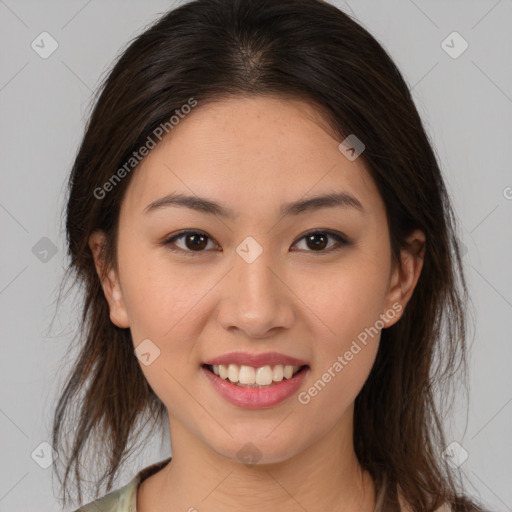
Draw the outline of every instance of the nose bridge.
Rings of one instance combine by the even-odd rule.
[[[271,270],[275,265],[270,249],[256,246],[256,242],[249,240],[241,244],[237,249],[237,254],[234,260],[235,267],[233,276],[237,287],[236,293],[241,307],[248,307],[257,309],[274,307],[272,302],[276,301],[279,292],[277,289],[278,285],[274,274]]]
[[[234,327],[244,330],[252,336],[262,336],[268,331],[276,327],[287,326],[291,320],[291,313],[289,299],[286,292],[287,288],[277,276],[279,274],[278,263],[271,251],[261,245],[252,237],[248,237],[237,248],[233,258],[233,269],[230,273],[229,286],[227,291],[228,297],[224,297],[220,310],[218,318],[225,328]]]

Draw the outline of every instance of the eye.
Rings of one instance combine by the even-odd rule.
[[[324,252],[328,253],[337,250],[346,245],[350,245],[350,242],[343,236],[339,233],[328,230],[316,230],[308,233],[299,239],[299,241],[305,240],[306,247],[313,247],[313,251],[306,251],[309,252]],[[329,238],[335,240],[335,243],[326,249]]]
[[[207,241],[209,237],[206,233],[199,231],[185,230],[165,240],[162,244],[168,247],[171,251],[178,252],[178,251],[188,253],[201,252],[207,245]],[[179,240],[182,241],[183,239],[185,247],[180,247],[176,248],[171,246]]]
[[[208,245],[210,238],[205,232],[190,230],[185,230],[163,241],[162,244],[170,250],[174,252],[178,252],[189,253],[186,255],[194,256],[194,253],[204,252],[204,250]],[[317,230],[304,234],[294,245],[303,240],[305,241],[306,247],[314,250],[305,251],[310,252],[329,253],[339,249],[344,246],[351,245],[349,241],[339,233],[328,230]],[[335,241],[331,246],[327,246],[329,238]],[[183,246],[179,248],[177,241],[183,242]]]

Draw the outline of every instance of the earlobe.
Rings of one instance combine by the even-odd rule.
[[[102,284],[103,289],[109,305],[111,321],[117,326],[123,328],[128,328],[130,325],[128,316],[122,292],[120,289],[119,281],[114,271],[111,269],[108,273],[108,277],[106,278],[106,282]]]
[[[109,306],[110,318],[112,322],[118,327],[125,328],[129,327],[129,320],[122,292],[117,274],[113,268],[106,269],[104,258],[104,248],[106,239],[106,235],[100,231],[94,231],[89,238],[89,246],[92,252],[96,269],[104,294]]]
[[[390,281],[390,287],[388,292],[386,308],[383,314],[384,327],[389,327],[399,320],[412,296],[421,273],[423,266],[423,261],[425,253],[425,244],[426,238],[424,234],[421,230],[414,230],[406,240],[408,246],[401,250],[400,255],[401,260],[399,265],[394,268]],[[391,318],[386,313],[392,308],[395,312]],[[399,314],[395,314],[398,310]]]

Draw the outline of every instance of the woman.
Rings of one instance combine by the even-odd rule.
[[[108,477],[107,491],[136,439],[135,429],[143,416],[169,426],[172,457],[144,469],[127,485],[79,509],[150,512],[165,510],[284,510],[389,511],[482,510],[464,494],[444,456],[446,445],[434,393],[444,390],[455,363],[465,362],[465,286],[454,218],[439,166],[404,80],[386,52],[368,32],[333,5],[317,0],[195,0],[169,12],[129,45],[104,82],[71,173],[66,217],[71,271],[84,287],[83,346],[54,415],[53,442],[62,459],[65,417],[79,392],[84,391],[65,468],[64,492],[73,466],[80,500],[81,456],[89,439],[108,465],[96,488]]]

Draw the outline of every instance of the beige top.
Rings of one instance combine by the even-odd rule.
[[[172,457],[149,466],[143,469],[126,485],[98,499],[75,510],[74,512],[137,512],[137,493],[139,485],[147,478],[157,472],[170,462]]]

